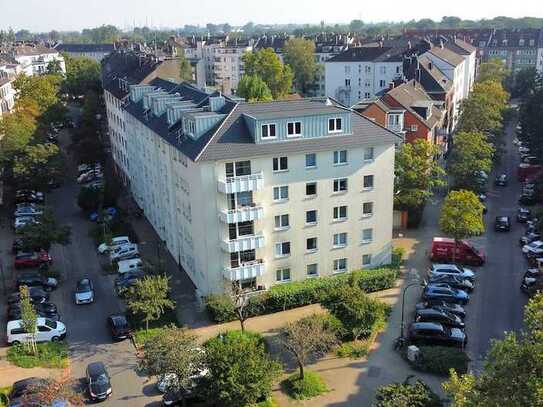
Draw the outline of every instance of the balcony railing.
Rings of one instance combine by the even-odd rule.
[[[236,239],[226,240],[222,242],[222,249],[228,253],[232,253],[241,251],[258,249],[264,246],[264,235],[249,235],[247,236],[240,236]]]
[[[236,281],[249,279],[261,276],[265,273],[265,266],[262,260],[255,260],[255,261],[243,263],[237,267],[225,267],[224,272],[224,277],[231,281]]]
[[[223,193],[236,193],[243,192],[256,191],[263,188],[264,183],[263,176],[263,172],[253,173],[249,175],[229,177],[218,181],[218,190]]]
[[[228,224],[258,220],[263,217],[264,210],[262,206],[258,206],[254,205],[248,206],[240,207],[236,209],[226,210],[222,210],[219,215],[221,221]]]

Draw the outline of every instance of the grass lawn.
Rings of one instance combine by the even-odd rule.
[[[0,407],[7,407],[8,405],[8,401],[7,397],[11,390],[11,387],[0,387]]]
[[[329,391],[329,390],[322,378],[316,373],[311,371],[305,370],[303,379],[301,380],[298,372],[285,379],[282,384],[287,394],[292,398],[298,400],[310,399]]]
[[[18,367],[27,368],[41,367],[46,368],[63,368],[67,366],[68,362],[68,344],[61,342],[49,342],[37,344],[37,354],[35,355],[31,354],[25,346],[21,344],[15,345],[10,348],[7,353],[7,360]]]

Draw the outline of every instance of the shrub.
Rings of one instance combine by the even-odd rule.
[[[11,387],[0,387],[0,407],[4,407],[8,406],[9,400],[8,401],[8,396],[11,391]],[[270,405],[270,407],[275,407],[272,405]]]
[[[392,253],[391,262],[394,267],[399,268],[402,263],[403,262],[406,250],[402,247],[396,247],[392,249]]]
[[[65,368],[68,364],[68,348],[67,344],[59,342],[49,342],[37,344],[37,352],[35,355],[29,352],[27,348],[22,344],[15,345],[8,349],[7,354],[7,360],[18,367],[27,368],[41,367],[48,368]]]
[[[466,374],[468,369],[468,364],[470,360],[465,351],[455,348],[439,346],[428,347],[424,346],[419,348],[420,352],[419,357],[413,362],[409,362],[415,370],[439,375],[448,376],[450,369],[455,369],[458,374]]]
[[[336,355],[341,358],[348,358],[358,359],[367,356],[369,352],[371,344],[371,341],[365,340],[357,340],[355,341],[350,341],[342,343],[336,350]]]
[[[278,403],[271,397],[265,400],[260,402],[256,404],[256,407],[279,407]]]
[[[213,294],[206,297],[206,306],[209,314],[212,320],[219,323],[231,321],[236,319],[235,309],[234,304],[230,296],[226,295]]]
[[[300,377],[299,373],[293,374],[283,382],[284,388],[289,396],[297,400],[309,399],[317,396],[329,391],[324,381],[317,373],[306,370],[303,379]]]
[[[409,376],[404,383],[394,383],[379,387],[376,394],[377,403],[373,405],[376,407],[441,407],[442,403],[438,396],[423,382],[421,380],[417,380],[413,385],[409,383],[411,376]]]

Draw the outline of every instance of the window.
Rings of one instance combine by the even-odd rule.
[[[275,228],[276,230],[280,230],[285,229],[289,227],[289,216],[288,214],[285,214],[281,215],[275,216]]]
[[[317,193],[317,183],[315,182],[309,182],[311,183],[306,183],[306,196],[315,196]]]
[[[340,118],[331,118],[333,119],[329,119],[329,123],[328,128],[329,126],[329,132],[341,132],[342,130],[342,119]]]
[[[369,217],[371,217],[373,214],[373,207],[374,203],[372,202],[365,202],[364,204],[363,202],[362,215],[364,218]]]
[[[281,269],[277,269],[276,272],[276,281],[280,282],[285,281],[290,281],[291,277],[290,268],[283,268]]]
[[[365,92],[364,94],[364,98],[367,99],[369,99],[371,96],[370,92]]]
[[[400,122],[400,115],[398,114],[389,114],[388,117],[388,126],[392,127],[396,127],[399,126]]]
[[[318,264],[314,263],[315,264],[308,264],[306,267],[306,272],[307,276],[318,276]]]
[[[351,67],[347,65],[343,68],[345,69],[345,74],[350,74],[351,72]]]
[[[362,258],[362,266],[366,266],[371,265],[372,259],[372,258],[371,254],[364,254]]]
[[[273,161],[273,171],[275,172],[284,171],[288,170],[288,158],[286,157],[274,157],[272,161]]]
[[[340,258],[342,259],[337,259],[333,261],[333,272],[336,273],[345,272],[347,269],[347,259],[345,258]]]
[[[317,251],[317,239],[316,237],[306,238],[306,249],[308,252],[312,252]]]
[[[310,211],[306,211],[306,224],[308,224],[312,225],[317,223],[317,211],[315,210],[308,210]]]
[[[379,82],[379,86],[382,88],[384,88],[386,85],[386,81],[384,80],[380,80]]]
[[[231,163],[225,163],[226,178],[230,178],[236,176],[242,176],[251,174],[251,161],[240,161],[235,163],[229,162]]]
[[[232,240],[236,239],[241,236],[249,236],[254,235],[254,221],[248,221],[246,222],[241,222],[237,223],[229,224],[229,238]]]
[[[371,228],[367,228],[369,229],[364,229],[362,232],[362,243],[370,243],[373,239],[373,229]]]
[[[345,79],[345,85],[346,87],[350,87],[351,81],[350,79]]]
[[[386,66],[381,66],[380,69],[380,73],[384,75],[385,73],[386,75]]]
[[[366,65],[365,68],[365,73],[371,73],[371,67],[370,65]]]
[[[372,175],[367,175],[363,177],[363,189],[366,190],[370,190],[374,188],[374,176]]]
[[[333,191],[334,193],[345,192],[347,191],[347,178],[340,178],[342,179],[337,179],[333,180]]]
[[[414,132],[418,130],[418,125],[411,125],[410,127],[410,131]]]
[[[276,136],[276,125],[274,124],[263,124],[261,128],[262,132],[261,134],[261,138],[264,139],[275,138]]]
[[[347,206],[339,206],[333,208],[333,217],[334,221],[341,221],[346,219],[347,217]]]
[[[301,122],[288,122],[287,125],[287,136],[291,137],[294,136],[300,136],[302,133],[302,126]]]
[[[342,150],[338,151],[334,151],[333,156],[333,161],[334,165],[342,165],[347,164],[347,150]]]
[[[401,72],[401,66],[396,66],[396,74],[400,74]]]
[[[374,159],[374,147],[369,147],[364,150],[364,161],[373,161]]]
[[[316,155],[315,153],[305,154],[305,167],[308,168],[316,168],[317,164],[317,160]]]
[[[345,247],[347,244],[347,233],[339,233],[333,235],[333,246],[334,248],[338,248]]]
[[[274,201],[281,201],[288,200],[288,186],[281,186],[277,187],[273,187],[273,197]]]
[[[366,79],[364,83],[364,86],[367,88],[371,87],[371,81],[367,79]]]
[[[279,243],[275,243],[275,256],[278,257],[285,257],[290,255],[290,242],[283,242]]]

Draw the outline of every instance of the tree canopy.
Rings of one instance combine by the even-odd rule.
[[[266,84],[259,76],[255,75],[244,75],[239,82],[237,90],[237,95],[244,98],[249,102],[262,101],[269,101],[273,99],[273,97],[270,90]]]
[[[62,225],[58,223],[50,209],[45,209],[43,214],[40,217],[40,223],[31,223],[24,226],[17,232],[23,243],[23,249],[34,250],[38,248],[48,250],[50,249],[51,244],[55,243],[63,245],[69,244],[71,240],[71,227],[67,225]]]
[[[287,65],[283,64],[273,49],[267,48],[254,52],[249,52],[244,54],[243,59],[246,75],[255,75],[261,78],[266,84],[270,90],[274,99],[280,98],[286,96],[289,92],[292,86],[293,74],[291,68]]]
[[[84,95],[90,90],[99,91],[101,87],[101,81],[100,74],[101,68],[99,63],[92,59],[85,57],[73,57],[67,54],[64,54],[66,69],[66,76],[63,85],[64,91],[73,95]]]
[[[286,64],[290,66],[294,74],[296,89],[303,94],[307,94],[309,86],[314,83],[318,67],[315,61],[315,45],[314,41],[301,38],[292,38],[285,42],[284,49],[284,59]]]
[[[179,57],[179,68],[180,78],[182,81],[186,81],[193,82],[192,67],[190,63],[184,55],[184,53],[180,53],[182,54]]]
[[[476,195],[472,191],[460,190],[458,191],[451,191],[447,196],[442,205],[439,223],[440,229],[447,235],[452,237],[456,240],[463,239],[484,233],[483,210],[483,206]]]

